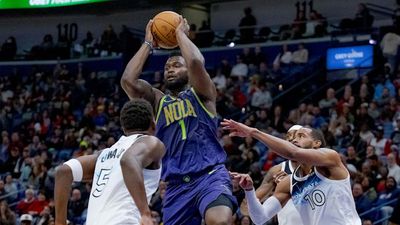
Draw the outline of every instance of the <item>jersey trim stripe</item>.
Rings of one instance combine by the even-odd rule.
[[[157,122],[161,112],[164,101],[166,97],[166,95],[164,95],[161,99],[159,105],[157,114],[156,121]]]
[[[190,90],[192,91],[195,97],[199,103],[200,105],[207,114],[212,118],[216,117],[215,116],[214,114],[208,111],[206,107],[205,107],[203,103],[198,96],[193,88],[193,86]]]

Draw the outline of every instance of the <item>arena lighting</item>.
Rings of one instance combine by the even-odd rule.
[[[235,45],[235,43],[233,42],[230,43],[226,46],[230,47],[234,47]]]
[[[374,45],[378,44],[377,43],[377,41],[373,39],[370,39],[369,42],[369,44]]]

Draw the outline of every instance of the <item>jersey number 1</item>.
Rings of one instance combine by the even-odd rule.
[[[181,129],[182,136],[182,140],[186,140],[187,137],[186,128],[184,121],[185,120],[180,120],[179,122]]]

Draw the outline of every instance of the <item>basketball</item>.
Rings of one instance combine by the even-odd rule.
[[[166,49],[172,49],[178,46],[177,42],[175,32],[176,27],[179,25],[179,14],[176,13],[172,11],[163,11],[155,16],[153,19],[153,23],[151,29],[153,36],[159,47]]]

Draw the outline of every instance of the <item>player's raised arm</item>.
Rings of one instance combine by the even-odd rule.
[[[92,180],[98,154],[95,155],[83,156],[76,159],[72,159],[61,165],[56,169],[55,182],[55,188],[54,192],[55,200],[55,225],[66,225],[67,217],[67,209],[69,197],[71,190],[72,181],[73,182],[89,181]]]
[[[215,86],[205,68],[204,63],[204,58],[200,51],[187,36],[188,30],[189,28],[186,19],[183,19],[180,15],[180,23],[176,30],[176,36],[182,55],[186,62],[189,74],[189,83],[194,89],[196,93],[207,100],[211,101],[215,103],[216,99],[216,90]]]
[[[273,151],[285,158],[297,161],[301,163],[309,164],[314,166],[329,167],[334,167],[338,166],[342,164],[340,158],[339,154],[335,151],[330,149],[320,149],[318,143],[315,143],[315,147],[311,146],[310,148],[317,148],[315,149],[307,149],[301,148],[289,142],[284,140],[262,132],[255,128],[249,127],[241,123],[231,120],[225,120],[221,123],[223,128],[230,131],[230,136],[236,136],[245,137],[250,136],[262,142],[266,145]],[[300,135],[306,135],[299,131],[298,131],[295,138],[304,138]],[[301,128],[304,129],[309,129],[307,128]]]
[[[153,136],[146,136],[141,138],[131,146],[123,156],[121,160],[121,167],[125,183],[128,190],[138,208],[141,215],[142,224],[152,223],[151,216],[151,212],[149,208],[145,190],[143,172],[142,174],[143,169],[147,167],[156,162],[158,164],[163,156],[165,152],[165,148],[162,142],[157,138]]]
[[[231,173],[231,178],[237,180],[242,189],[244,189],[246,197],[250,216],[252,220],[256,225],[260,225],[264,224],[274,216],[284,207],[286,203],[290,198],[290,182],[288,176],[284,178],[284,180],[279,183],[275,191],[273,196],[269,197],[262,205],[260,201],[256,196],[254,189],[253,182],[250,176],[247,174]]]
[[[129,62],[125,69],[122,77],[120,82],[123,89],[130,99],[137,98],[143,98],[150,102],[154,108],[163,94],[162,92],[154,88],[146,81],[138,78],[142,72],[143,67],[154,45],[155,45],[151,31],[152,20],[150,20],[146,27],[146,32],[145,41],[140,48]]]

